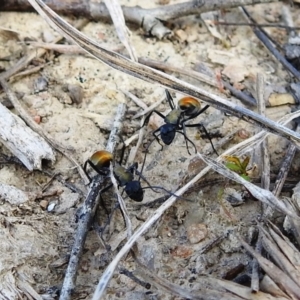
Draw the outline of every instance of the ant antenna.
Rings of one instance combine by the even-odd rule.
[[[160,189],[170,194],[171,195],[176,197],[177,198],[190,201],[190,200],[184,198],[180,196],[175,195],[175,194],[163,187],[159,186],[151,186],[147,179],[142,175],[140,171],[136,170],[135,171],[137,172],[135,173],[139,175],[139,178],[141,178],[147,183],[148,187],[144,187],[141,189],[150,189],[154,192],[157,193],[159,192],[154,189]]]
[[[170,107],[173,111],[175,108],[174,100],[173,99],[170,93],[167,89],[165,89],[166,97],[170,106]]]
[[[213,150],[216,154],[218,157],[219,155],[213,144],[210,136],[204,125],[202,123],[196,124],[184,124],[183,122],[183,130],[185,134],[185,128],[188,127],[199,127],[203,129],[205,134],[209,141],[211,145]]]
[[[146,159],[147,154],[150,147],[154,140],[156,140],[156,138],[155,138],[151,140],[149,144],[145,150],[145,154],[142,165],[141,169],[142,170],[138,172],[139,174],[138,173],[139,177],[138,179],[139,181],[142,175],[143,170],[145,165]]]

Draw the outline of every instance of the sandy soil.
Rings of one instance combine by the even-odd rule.
[[[96,60],[82,55],[71,55],[48,51],[45,57],[37,59],[36,64],[46,64],[40,71],[24,76],[16,77],[12,82],[13,90],[19,94],[23,105],[32,115],[42,117],[41,126],[58,142],[65,147],[75,147],[74,155],[82,165],[96,151],[105,147],[117,105],[125,102],[128,107],[123,136],[124,140],[136,133],[140,125],[140,119],[132,120],[132,116],[141,109],[124,95],[121,90],[131,91],[149,106],[164,96],[164,89],[118,72]],[[223,180],[216,174],[211,173],[205,180],[205,184],[200,184],[185,196],[189,201],[179,200],[147,234],[139,240],[138,248],[145,263],[160,276],[189,289],[199,289],[201,275],[211,275],[218,278],[226,276],[230,270],[240,265],[243,271],[236,275],[248,274],[251,259],[241,248],[235,236],[236,232],[247,237],[261,210],[260,202],[247,198],[244,204],[234,207],[226,201],[224,190],[229,187],[242,194],[243,188]],[[61,286],[76,227],[75,214],[85,197],[75,193],[54,179],[45,191],[53,196],[41,198],[36,197],[51,178],[42,172],[28,172],[24,167],[14,164],[0,164],[0,182],[10,184],[31,194],[31,200],[16,207],[2,200],[0,207],[1,229],[0,258],[0,299],[25,299],[23,282],[39,293],[50,296],[52,291]],[[262,73],[268,84],[284,84],[286,75],[255,37],[249,27],[234,27],[220,28],[219,32],[226,43],[212,36],[198,16],[174,21],[174,37],[162,41],[145,36],[141,30],[131,27],[133,44],[139,56],[164,61],[182,68],[192,68],[203,61],[214,70],[226,71],[235,83],[243,84],[254,91],[255,74]],[[192,172],[204,166],[187,153],[183,137],[178,135],[173,144],[162,151],[157,143],[152,144],[147,157],[144,175],[152,185],[161,185],[173,192]],[[103,249],[96,233],[90,230],[80,266],[75,299],[90,299],[98,280],[110,259]],[[51,41],[56,34],[40,17],[33,13],[0,13],[0,26],[19,32],[19,40],[30,39],[41,41]],[[250,136],[257,129],[234,117],[228,116],[212,107],[196,120],[201,121],[213,137],[213,142],[237,130],[245,130]],[[149,292],[124,276],[116,273],[109,285],[106,299],[178,299],[152,288]],[[89,22],[81,31],[110,49],[122,48],[111,24]],[[45,163],[45,170],[62,174],[65,179],[85,192],[86,188],[73,165],[63,155],[57,154],[55,164]],[[20,55],[24,54],[29,47],[15,39],[0,38],[1,58],[7,57],[11,59],[0,61],[0,69],[6,69],[14,65]],[[271,4],[250,9],[257,21],[267,23],[272,17],[276,20],[281,16],[280,4]],[[269,141],[272,164],[272,173],[276,172],[287,145],[285,140],[272,136]],[[142,207],[127,198],[128,205],[134,226],[138,226],[155,209]],[[125,228],[121,216],[118,212],[110,229],[110,241],[122,242],[118,234]],[[195,143],[199,151],[203,152],[210,147],[207,139],[201,139],[198,128],[189,128],[188,135]],[[242,22],[243,18],[237,8],[222,13],[222,18],[228,21]],[[68,85],[80,87],[83,94],[81,103],[73,102],[67,89]],[[275,120],[290,111],[290,106],[268,109],[268,115]],[[125,5],[139,5],[146,8],[159,5],[153,1],[131,1],[119,1]],[[42,76],[48,83],[45,90],[35,93],[34,84]],[[147,191],[143,203],[149,202],[162,195]],[[277,29],[270,30],[280,42],[284,40],[285,32]],[[219,237],[224,237],[217,245],[203,253],[203,248]],[[107,192],[103,197],[108,206],[116,201],[112,193]],[[123,261],[123,266],[131,270],[135,266],[130,256]],[[164,115],[169,109],[165,100],[158,108]],[[230,143],[234,144],[242,140],[243,135],[236,134]],[[142,162],[144,154],[140,148],[136,160],[138,164]],[[175,34],[180,29],[187,35],[186,40]],[[50,212],[46,209],[50,203],[56,203],[55,209]],[[150,140],[152,131],[149,127],[145,142]],[[184,95],[172,93],[176,102]],[[200,242],[192,240],[203,234],[203,238]],[[298,164],[294,164],[292,172],[298,172]],[[107,217],[102,210],[99,221]],[[1,152],[9,155],[8,151],[1,146]],[[231,146],[227,143],[219,152]],[[188,79],[195,84],[200,84],[196,80]],[[218,90],[213,91],[225,97]]]

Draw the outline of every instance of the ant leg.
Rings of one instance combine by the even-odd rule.
[[[124,158],[125,150],[126,146],[124,141],[122,137],[120,135],[121,142],[122,140],[123,146],[121,151],[121,155],[119,160],[119,164],[122,165],[122,162]]]
[[[163,119],[165,119],[165,116],[161,113],[155,110],[154,110],[150,112],[145,119],[143,125],[142,124],[141,128],[145,126],[146,122],[147,124],[152,114],[155,113],[161,117]]]
[[[142,165],[141,172],[142,174],[142,170],[143,171],[146,159],[146,156],[149,148],[154,140],[156,140],[161,147],[161,151],[163,150],[163,146],[160,142],[159,138],[157,137],[161,134],[159,133],[157,136],[156,134],[159,130],[160,132],[160,128],[156,129],[153,133],[152,131],[152,136],[153,134],[154,138],[150,143],[147,148],[146,147],[144,159]]]
[[[219,155],[215,148],[213,144],[210,136],[208,132],[203,124],[199,123],[200,124],[188,124],[184,126],[189,127],[199,127],[203,128],[204,131],[207,138],[208,138],[213,150],[217,155],[218,157]]]
[[[87,171],[87,165],[89,161],[88,159],[87,161],[85,161],[83,168],[84,173],[85,173],[89,180],[89,184],[92,180]]]
[[[135,171],[136,173],[138,168],[138,163],[136,162],[134,163],[126,169],[131,172],[133,175]]]
[[[102,228],[101,238],[103,239],[103,237],[105,230],[110,223],[114,213],[118,208],[120,208],[119,202],[117,202],[113,208],[111,212],[108,217],[108,218]]]
[[[85,163],[84,167],[86,168],[86,167],[87,162],[94,170],[95,171],[100,175],[107,176],[108,172],[108,169],[104,168],[103,169],[105,170],[101,170],[98,168],[96,166],[92,161],[88,159]]]
[[[188,118],[183,119],[183,120],[180,124],[180,125],[184,125],[182,124],[189,120],[194,119],[204,112],[205,111],[211,106],[207,105],[201,109],[197,114],[189,116]]]
[[[111,249],[110,245],[107,245],[104,240],[103,235],[103,233],[105,228],[100,226],[96,220],[94,219],[93,223],[92,225],[94,229],[98,235],[101,242],[104,247],[107,251],[110,251]]]
[[[185,123],[183,122],[182,121],[181,128],[180,127],[180,125],[178,126],[180,129],[182,129],[183,133],[181,132],[179,133],[182,133],[185,139],[186,146],[188,154],[191,155],[190,151],[189,150],[188,141],[190,141],[192,145],[193,145],[195,149],[195,153],[197,153],[197,150],[195,144],[187,137]],[[178,130],[177,132],[179,132]]]
[[[166,88],[165,90],[167,99],[171,109],[173,110],[175,109],[175,105],[172,97],[170,93]]]
[[[160,131],[160,128],[156,129],[153,133],[152,131],[152,134],[155,138],[157,142],[158,142],[161,147],[161,150],[163,150],[163,146],[160,142],[159,138],[157,137],[161,134],[159,133],[157,136],[156,133]],[[151,141],[150,145],[152,143]]]
[[[191,155],[191,153],[189,152],[188,143],[186,142],[190,142],[193,146],[195,150],[195,154],[197,153],[197,149],[193,141],[190,140],[187,136],[185,132],[177,131],[175,132],[182,134],[184,136],[186,144],[186,147],[189,155]]]
[[[155,139],[153,139],[149,144],[145,150],[145,154],[142,165],[141,170],[140,174],[141,172],[142,174],[145,165],[147,153],[148,153],[148,150],[152,143]],[[139,179],[137,180],[140,180],[140,176]]]
[[[102,196],[103,190],[100,194],[100,203],[101,205],[104,209],[107,215],[109,216],[109,212],[105,204],[104,200]]]
[[[103,198],[102,195],[104,193],[112,187],[112,184],[109,184],[109,185],[102,189],[99,194],[100,194],[100,203],[104,209],[107,214],[108,216],[109,214],[109,212],[106,206]]]
[[[112,187],[112,184],[110,184],[102,190],[100,192],[100,197],[101,203],[105,210],[108,216],[108,217],[105,223],[102,227],[101,234],[101,238],[104,240],[103,236],[105,231],[105,230],[110,223],[114,212],[115,212],[115,210],[119,208],[119,203],[117,202],[112,209],[110,213],[108,211],[104,202],[103,197],[102,199],[102,194],[108,190]]]

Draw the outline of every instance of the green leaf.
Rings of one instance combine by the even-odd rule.
[[[236,172],[241,172],[243,171],[240,166],[239,166],[234,163],[228,162],[229,163],[225,163],[225,166],[230,170]]]

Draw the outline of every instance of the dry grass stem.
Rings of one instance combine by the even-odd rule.
[[[132,60],[137,61],[136,52],[132,44],[131,43],[129,34],[130,34],[129,30],[125,24],[125,20],[122,9],[120,5],[118,0],[104,0],[106,6],[109,12],[112,19],[118,36],[120,40],[123,44],[127,50]]]
[[[118,184],[116,180],[114,175],[112,163],[110,166],[110,178],[112,183],[114,187],[115,192],[117,196],[118,201],[120,206],[121,211],[125,221],[127,232],[127,238],[131,238],[130,237],[132,234],[132,226],[128,211],[124,200],[121,195],[118,188]]]

